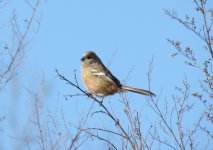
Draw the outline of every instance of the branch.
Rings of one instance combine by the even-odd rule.
[[[107,106],[103,105],[102,101],[97,100],[93,95],[85,91],[79,87],[79,85],[72,82],[59,73],[59,72],[56,68],[55,70],[59,78],[64,81],[68,84],[74,87],[80,91],[92,100],[99,104],[104,110],[108,117],[111,118],[111,119],[115,124],[121,131],[124,135],[125,138],[130,142],[132,149],[135,149],[135,147],[131,139],[120,123],[117,118],[114,117],[109,111],[106,107]]]
[[[14,36],[16,36],[18,40],[18,43],[17,48],[14,49],[14,52],[11,51],[8,46],[5,46],[5,50],[9,51],[8,52],[8,55],[11,57],[9,62],[8,63],[7,67],[0,73],[0,86],[1,84],[0,90],[4,88],[9,81],[10,80],[13,78],[15,70],[18,65],[16,62],[21,51],[24,50],[25,47],[27,43],[25,43],[26,38],[32,26],[33,22],[35,19],[36,12],[39,6],[40,2],[40,0],[36,0],[36,2],[34,6],[32,8],[32,13],[30,17],[24,32],[22,33],[20,32],[18,24],[16,19],[16,15],[14,13],[11,20],[12,25],[12,29]],[[28,20],[27,18],[26,20]]]
[[[202,29],[203,35],[201,35],[201,28],[199,32],[197,31],[197,27],[194,20],[194,17],[192,17],[190,22],[189,23],[189,18],[190,17],[186,16],[186,20],[184,20],[178,17],[176,12],[174,11],[172,11],[172,12],[166,9],[164,10],[165,14],[169,16],[170,18],[175,20],[179,22],[181,24],[187,29],[191,31],[203,41],[207,46],[210,53],[212,60],[213,58],[213,54],[212,41],[210,33],[213,21],[212,20],[209,26],[207,20],[207,15],[208,11],[205,6],[206,5],[206,1],[202,0],[194,0],[195,5],[196,3],[197,8],[196,10],[201,13],[203,21],[203,27]],[[211,13],[211,11],[209,12]],[[213,14],[209,14],[211,15]]]
[[[213,59],[213,55],[212,42],[211,42],[212,40],[210,34],[210,29],[211,31],[212,22],[209,26],[208,28],[208,25],[206,15],[207,15],[207,11],[205,6],[206,4],[207,3],[202,0],[200,0],[200,4],[198,4],[197,0],[196,0],[194,1],[197,6],[199,11],[202,13],[202,16],[204,24],[204,28],[203,30],[205,39],[205,43],[206,43],[208,48],[211,55],[212,60]]]
[[[179,22],[181,24],[186,28],[190,30],[191,31],[201,39],[205,42],[206,42],[204,37],[198,32],[197,33],[196,28],[193,27],[188,24],[189,23],[184,21],[178,17],[176,12],[174,11],[171,12],[170,10],[164,9],[165,14],[169,16],[170,18],[175,20]]]
[[[94,130],[106,132],[111,133],[115,135],[117,135],[121,137],[126,138],[126,137],[119,133],[109,130],[98,128],[87,128],[85,129],[81,129],[84,131],[90,130]]]
[[[99,136],[98,134],[96,135],[91,133],[87,131],[84,131],[93,137],[99,138],[98,139],[106,142],[110,145],[116,150],[118,150],[115,146],[114,144],[113,144],[108,140]]]

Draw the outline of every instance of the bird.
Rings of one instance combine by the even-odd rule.
[[[155,96],[155,94],[148,90],[146,90],[129,86],[123,85],[121,83],[107,68],[102,62],[100,58],[97,56],[95,52],[91,51],[86,51],[81,58],[81,78],[85,87],[91,94],[99,97],[103,97],[115,94],[115,93],[119,93],[128,91],[140,94],[147,96]]]

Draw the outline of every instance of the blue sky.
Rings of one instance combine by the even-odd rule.
[[[44,95],[42,98],[42,105],[44,109],[54,112],[60,116],[60,109],[63,108],[67,121],[77,126],[79,120],[79,116],[87,112],[90,105],[87,101],[85,104],[85,97],[77,97],[67,101],[64,99],[64,95],[78,92],[75,88],[68,86],[62,81],[57,78],[54,69],[56,68],[69,79],[73,80],[73,70],[77,69],[78,80],[81,86],[83,86],[80,80],[80,58],[85,51],[90,50],[94,50],[106,65],[113,59],[109,67],[111,71],[120,81],[124,81],[129,71],[134,67],[126,84],[148,89],[147,75],[150,59],[154,57],[153,71],[152,76],[152,91],[158,95],[162,90],[162,101],[165,97],[170,100],[176,86],[181,85],[185,75],[189,77],[189,82],[194,86],[199,85],[196,81],[202,77],[198,72],[184,65],[183,58],[172,59],[171,55],[174,51],[173,47],[167,42],[167,38],[182,40],[185,45],[191,44],[195,48],[202,48],[202,43],[183,27],[165,15],[164,9],[176,9],[179,15],[184,17],[186,13],[192,14],[194,7],[192,1],[179,0],[173,1],[169,0],[157,1],[152,0],[148,1],[134,0],[135,1],[119,0],[115,1],[111,0],[104,1],[96,0],[70,0],[52,1],[50,0],[38,10],[41,15],[41,26],[38,34],[35,39],[26,49],[22,63],[18,70],[18,75],[2,92],[0,96],[1,101],[0,114],[6,116],[6,120],[0,126],[5,131],[0,134],[0,149],[14,149],[11,143],[15,142],[7,135],[21,136],[28,123],[33,99],[26,90],[26,88],[36,92],[38,89],[41,79],[44,79]],[[9,1],[2,11],[7,16],[12,13],[14,7],[20,19],[27,17],[30,12],[28,7],[24,1]],[[128,93],[132,100],[131,104],[133,109],[137,111],[143,111],[147,106],[146,100],[144,96]],[[121,98],[118,94],[107,98],[106,103],[113,106],[112,107],[119,116],[119,111],[122,111],[121,104],[117,101]],[[92,118],[91,124],[95,126],[100,126],[106,119],[99,117],[97,120]],[[153,119],[151,112],[146,112],[144,119],[148,120],[144,126],[148,126],[148,121]],[[87,147],[94,148],[93,145],[87,144],[81,148],[83,149]],[[104,147],[103,143],[97,142],[100,148]],[[110,122],[105,125],[112,126]],[[3,15],[2,18],[8,18]],[[205,55],[199,57],[204,57]]]

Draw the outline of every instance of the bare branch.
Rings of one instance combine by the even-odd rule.
[[[13,44],[16,45],[16,47],[14,49],[7,46],[6,45],[5,49],[10,57],[7,63],[7,66],[1,70],[0,71],[0,90],[4,88],[6,85],[15,75],[16,68],[17,68],[19,64],[18,61],[21,54],[26,46],[28,42],[26,40],[29,33],[33,25],[33,21],[35,20],[36,13],[37,11],[41,0],[36,0],[35,5],[33,5],[31,15],[29,19],[27,19],[28,21],[25,29],[22,33],[19,26],[18,27],[18,23],[15,11],[13,12],[11,20],[12,29],[12,33],[13,35],[18,41],[17,46],[15,40]]]
[[[106,142],[112,147],[116,150],[118,150],[114,144],[113,144],[108,140],[102,137],[100,137],[97,133],[96,135],[89,132],[85,130],[85,132],[89,134],[89,135],[98,139],[102,141],[105,141]]]
[[[194,0],[195,6],[196,4],[196,9],[199,14],[199,11],[201,15],[203,20],[202,29],[197,30],[197,25],[195,22],[194,16],[193,18],[192,16],[190,20],[190,18],[187,14],[185,20],[180,18],[177,14],[175,10],[171,11],[167,9],[164,10],[165,14],[169,16],[170,18],[175,20],[177,21],[184,26],[184,27],[192,32],[204,42],[207,47],[212,59],[213,59],[213,47],[212,49],[213,42],[211,34],[211,28],[213,23],[213,19],[209,24],[207,21],[207,14],[212,15],[212,9],[208,10],[207,11],[206,5],[207,1],[203,0]],[[202,35],[201,33],[202,30]]]
[[[132,149],[135,149],[135,145],[133,143],[131,139],[120,123],[112,114],[111,112],[110,114],[110,112],[105,105],[103,105],[102,101],[97,100],[94,96],[88,93],[82,89],[76,84],[72,82],[59,73],[59,72],[56,68],[57,77],[58,75],[60,79],[64,81],[68,84],[76,88],[91,99],[92,100],[100,105],[100,108],[101,106],[104,110],[105,114],[107,114],[108,117],[112,119],[112,120],[119,129],[121,130],[122,134],[124,134],[125,138],[130,142]]]

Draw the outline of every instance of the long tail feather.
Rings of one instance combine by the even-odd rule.
[[[155,94],[150,91],[142,89],[140,89],[128,86],[122,86],[122,89],[128,91],[140,94],[148,96],[157,96]]]

